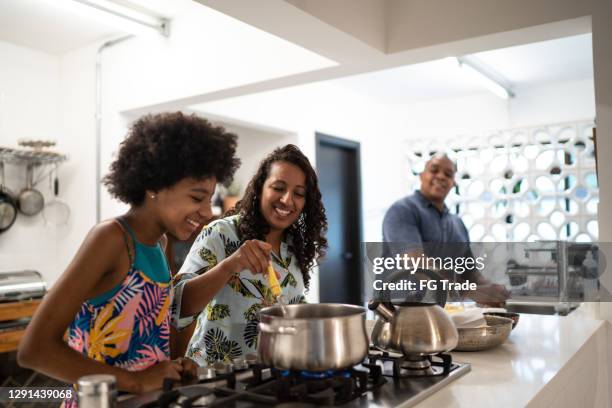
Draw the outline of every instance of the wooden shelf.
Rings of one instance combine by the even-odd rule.
[[[0,303],[0,322],[15,320],[31,317],[34,313],[42,300],[38,299],[37,300],[21,301],[6,303]],[[21,326],[12,329],[8,329],[4,331],[0,332],[0,353],[10,352],[17,350],[19,343],[25,332],[25,327]]]
[[[25,332],[25,329],[19,329],[0,333],[0,353],[16,351],[18,347],[19,343]]]
[[[22,301],[6,303],[0,303],[0,321],[14,320],[32,316],[42,300],[38,299],[36,300]]]

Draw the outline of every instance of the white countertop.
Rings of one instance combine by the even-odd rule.
[[[415,406],[419,408],[460,407],[472,408],[483,407],[522,407],[526,406],[598,330],[604,328],[604,322],[590,318],[580,308],[564,317],[522,314],[518,324],[505,343],[493,349],[476,352],[452,352],[454,361],[471,363],[473,370]]]

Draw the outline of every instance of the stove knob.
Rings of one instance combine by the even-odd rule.
[[[232,363],[228,363],[220,361],[218,361],[213,364],[213,368],[215,369],[216,374],[228,374],[234,371],[234,367]]]
[[[259,361],[258,357],[256,353],[247,353],[244,358],[247,364],[250,365],[254,365],[259,363]]]
[[[248,368],[248,364],[245,358],[240,357],[233,360],[234,369],[237,370],[244,370]]]

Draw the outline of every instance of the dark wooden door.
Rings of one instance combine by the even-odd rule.
[[[324,302],[362,304],[362,275],[360,258],[361,240],[360,166],[360,156],[359,143],[317,133],[316,162],[322,196],[328,220],[328,231],[327,236],[329,248],[326,257],[320,265],[319,284],[320,302]]]

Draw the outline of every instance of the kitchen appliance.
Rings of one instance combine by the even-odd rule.
[[[414,303],[408,302],[401,304],[382,303],[377,301],[370,301],[368,307],[379,315],[373,327],[371,338],[373,345],[383,350],[400,353],[425,365],[423,357],[449,351],[457,346],[458,336],[457,329],[446,312],[437,303]]]
[[[197,384],[181,386],[171,389],[172,382],[166,383],[163,390],[136,396],[124,396],[118,401],[117,408],[189,407],[193,406],[245,408],[265,407],[328,406],[351,407],[410,407],[415,405],[448,384],[470,371],[470,364],[452,362],[451,355],[431,356],[432,366],[436,368],[436,374],[416,377],[410,375],[406,376],[402,367],[405,361],[403,356],[374,349],[370,349],[365,359],[357,365],[339,370],[330,370],[322,372],[312,372],[301,370],[284,370],[263,365],[247,355],[243,359],[248,362],[248,367],[215,375],[211,378],[208,372],[210,367],[200,369],[201,374]],[[396,373],[393,367],[397,367]]]
[[[42,298],[46,291],[46,284],[39,272],[31,270],[24,270],[22,271],[0,272],[0,302],[7,302],[31,299]]]
[[[585,299],[585,281],[590,280],[597,280],[599,272],[597,263],[598,257],[598,248],[596,244],[582,243],[574,243],[563,241],[541,241],[533,243],[529,243],[521,248],[527,261],[518,263],[514,260],[508,261],[506,273],[509,277],[512,295],[507,302],[506,308],[510,311],[522,313],[529,313],[531,309],[535,313],[550,313],[567,314],[577,306],[580,301],[594,299]]]
[[[365,328],[365,308],[353,305],[325,303],[321,304],[300,304],[286,305],[286,316],[279,305],[265,308],[260,311],[259,333],[257,350],[259,358],[263,363],[281,369],[289,369],[314,371],[339,370],[357,364],[365,358],[368,350],[368,340]]]

